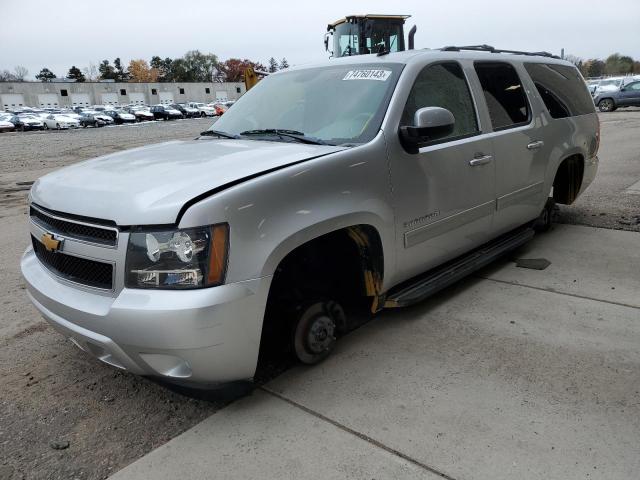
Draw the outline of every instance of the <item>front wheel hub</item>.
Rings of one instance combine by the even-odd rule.
[[[316,317],[310,327],[307,337],[307,347],[310,352],[318,354],[328,349],[334,340],[335,324],[328,316],[321,315]]]
[[[302,310],[295,325],[293,343],[295,355],[304,364],[316,364],[328,356],[334,348],[336,340],[336,324],[343,321],[344,313],[341,307],[334,302],[317,302]]]

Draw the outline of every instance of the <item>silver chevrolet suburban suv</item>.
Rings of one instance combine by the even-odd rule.
[[[460,47],[342,58],[272,74],[248,92],[207,131],[194,140],[166,142],[99,157],[47,174],[34,184],[29,197],[30,245],[20,262],[30,299],[48,322],[79,348],[104,362],[134,373],[189,385],[208,386],[253,378],[262,352],[274,345],[310,365],[324,359],[361,310],[371,313],[416,303],[523,243],[549,225],[552,202],[571,204],[594,179],[598,165],[599,122],[585,82],[572,64],[547,55],[480,52]]]

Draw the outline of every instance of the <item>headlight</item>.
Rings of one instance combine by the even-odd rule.
[[[125,283],[128,288],[182,289],[208,287],[223,284],[226,271],[229,229],[226,223],[212,226],[188,229],[157,230],[149,231],[140,229],[131,233],[129,239],[126,262],[126,278]]]

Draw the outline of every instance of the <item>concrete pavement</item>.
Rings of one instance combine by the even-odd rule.
[[[635,479],[640,468],[640,241],[639,233],[560,225],[514,253],[513,258],[546,258],[553,263],[544,271],[520,269],[507,258],[414,308],[384,312],[371,322],[341,340],[333,357],[315,367],[296,367],[117,473],[113,479],[172,478],[331,478],[570,479]]]

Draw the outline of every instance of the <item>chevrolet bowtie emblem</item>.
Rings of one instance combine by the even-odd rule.
[[[41,238],[41,242],[44,246],[48,252],[54,252],[60,250],[62,246],[63,240],[58,240],[54,238],[53,234],[48,233],[44,233]]]

